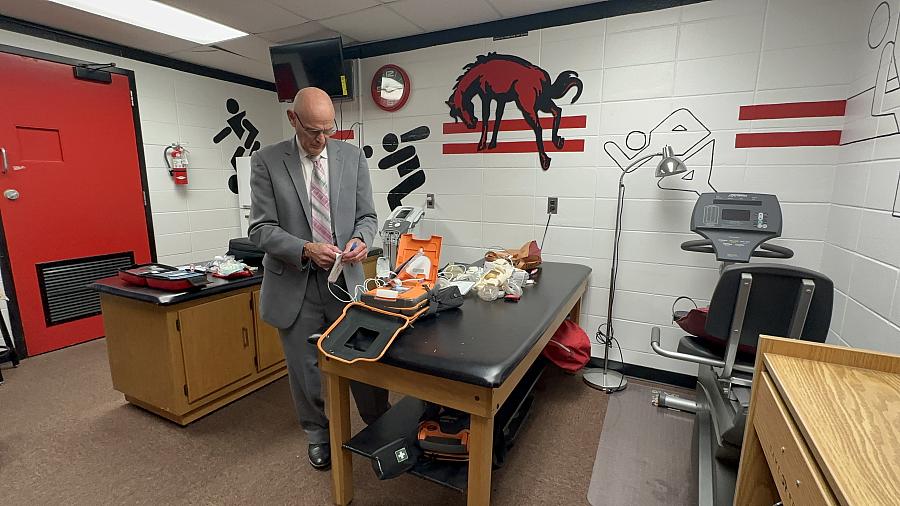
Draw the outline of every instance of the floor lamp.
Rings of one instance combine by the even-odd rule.
[[[598,337],[603,337],[604,350],[603,369],[587,369],[583,374],[584,381],[590,386],[610,393],[622,390],[627,386],[627,381],[621,373],[609,370],[608,365],[610,349],[614,340],[613,319],[613,311],[618,263],[618,254],[619,242],[622,230],[622,213],[625,192],[624,179],[626,175],[638,169],[641,164],[654,157],[658,156],[662,158],[655,170],[655,177],[662,178],[687,172],[686,166],[674,153],[672,148],[666,144],[661,151],[648,154],[637,158],[624,169],[619,179],[613,250],[611,262],[606,328],[605,336],[598,328]]]

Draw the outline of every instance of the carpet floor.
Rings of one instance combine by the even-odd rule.
[[[49,505],[146,504],[267,504],[330,505],[330,473],[313,471],[306,459],[306,440],[295,419],[286,378],[280,380],[183,428],[131,405],[111,385],[104,340],[100,340],[27,359],[15,370],[4,364],[5,383],[0,388],[0,503]],[[492,505],[588,505],[588,490],[609,396],[585,386],[580,377],[568,375],[550,367],[536,388],[534,409],[504,467],[494,472],[492,480]],[[465,495],[408,475],[389,481],[377,481],[366,460],[354,455],[355,505],[465,505]],[[354,431],[363,427],[354,406],[352,416]]]

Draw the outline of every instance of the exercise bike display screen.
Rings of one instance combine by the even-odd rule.
[[[700,195],[695,205],[691,220],[691,230],[708,240],[705,245],[689,244],[688,251],[714,252],[719,261],[732,262],[748,262],[757,247],[764,242],[780,236],[782,224],[781,210],[776,196],[768,194],[746,193],[705,193]],[[698,247],[707,249],[689,249]]]
[[[734,221],[750,221],[751,217],[751,213],[749,210],[745,210],[728,208],[723,208],[721,216],[723,220]]]

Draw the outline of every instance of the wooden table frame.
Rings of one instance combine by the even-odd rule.
[[[319,355],[319,364],[326,390],[326,412],[330,422],[330,439],[332,458],[332,487],[334,504],[347,505],[353,500],[353,488],[351,452],[342,446],[351,439],[349,380],[357,381],[469,413],[471,417],[469,448],[467,503],[471,505],[486,506],[490,501],[494,421],[495,415],[558,328],[567,317],[578,323],[582,300],[587,284],[586,279],[564,303],[544,333],[510,375],[499,387],[494,388],[474,385],[392,366],[377,362],[360,362],[350,365]]]

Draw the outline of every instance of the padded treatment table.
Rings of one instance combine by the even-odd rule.
[[[319,365],[327,393],[327,414],[331,424],[332,474],[333,500],[338,505],[348,505],[353,498],[351,450],[361,453],[351,442],[349,410],[349,380],[355,380],[466,412],[471,415],[467,494],[469,505],[488,505],[490,501],[494,418],[566,317],[578,322],[581,303],[591,270],[587,266],[545,262],[535,284],[526,288],[519,303],[481,301],[473,291],[468,295],[462,308],[419,320],[397,338],[379,362],[358,362],[351,365],[319,355]]]

